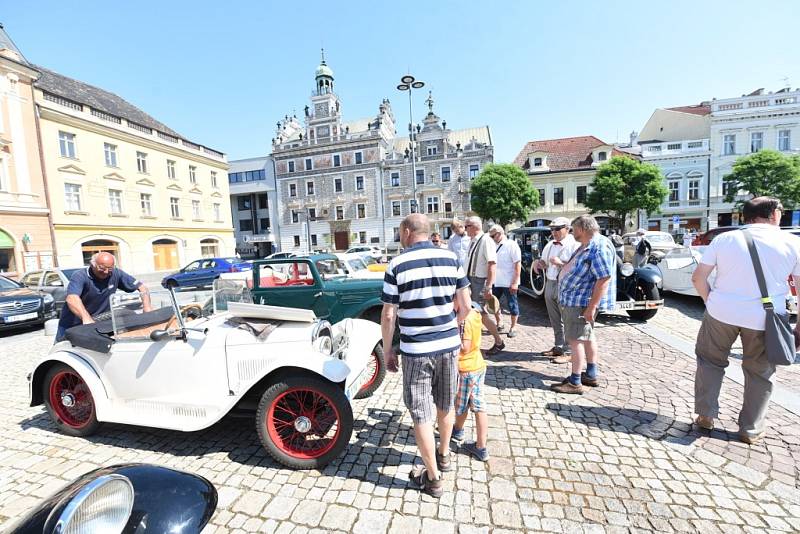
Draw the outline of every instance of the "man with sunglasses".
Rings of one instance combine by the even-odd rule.
[[[75,272],[70,279],[68,286],[66,299],[61,314],[56,335],[55,343],[65,339],[66,330],[74,326],[93,323],[93,316],[109,311],[110,307],[109,297],[119,289],[128,292],[139,291],[141,296],[143,311],[151,311],[151,304],[148,290],[141,282],[125,272],[115,267],[115,259],[113,255],[107,252],[99,252],[92,256],[90,264],[87,268]]]
[[[565,217],[557,217],[551,222],[550,227],[552,238],[545,246],[542,252],[541,258],[534,263],[533,267],[536,272],[545,271],[545,279],[544,298],[549,318],[554,334],[554,347],[542,353],[556,363],[567,363],[572,360],[568,354],[568,346],[565,340],[561,307],[559,301],[558,277],[562,267],[570,258],[580,244],[575,241],[569,230],[570,220]]]

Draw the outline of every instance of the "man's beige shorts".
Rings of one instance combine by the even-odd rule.
[[[587,322],[583,316],[585,307],[567,306],[562,306],[562,318],[564,326],[564,333],[566,341],[594,341],[594,333],[593,324]]]

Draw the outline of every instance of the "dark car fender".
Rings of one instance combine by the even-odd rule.
[[[217,491],[209,481],[197,475],[149,464],[123,464],[98,469],[88,472],[40,503],[8,531],[14,534],[49,534],[53,532],[59,517],[70,501],[83,487],[100,476],[112,474],[124,475],[131,483],[134,490],[134,500],[132,512],[122,533],[171,533],[180,534],[199,533],[212,517],[217,505]]]
[[[662,277],[660,271],[654,266],[648,264],[634,269],[634,273],[640,281],[660,287],[662,284]]]

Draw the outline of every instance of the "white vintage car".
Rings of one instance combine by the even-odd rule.
[[[118,294],[111,297],[111,319],[68,329],[67,340],[55,344],[49,353],[37,362],[28,377],[31,406],[43,404],[60,431],[77,437],[94,433],[103,421],[191,432],[208,428],[233,410],[253,412],[259,438],[270,455],[285,466],[298,469],[320,468],[339,456],[351,438],[354,421],[350,401],[366,390],[375,391],[375,366],[370,364],[382,350],[380,326],[367,320],[347,319],[333,325],[315,318],[312,311],[254,305],[242,280],[217,280],[211,301],[204,306],[193,304],[179,307],[173,292],[151,292],[154,310],[144,313],[136,295]]]

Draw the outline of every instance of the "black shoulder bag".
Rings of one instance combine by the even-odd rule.
[[[747,229],[742,229],[749,250],[762,298],[761,302],[766,314],[765,331],[765,342],[768,361],[775,365],[790,365],[794,363],[796,357],[795,338],[787,314],[781,314],[775,313],[774,306],[769,296],[760,259],[751,234]]]

